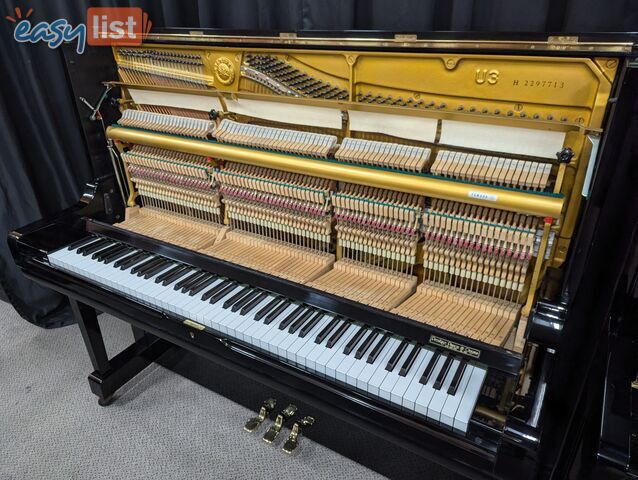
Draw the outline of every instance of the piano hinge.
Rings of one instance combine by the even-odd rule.
[[[394,41],[399,42],[416,42],[417,40],[417,35],[415,34],[395,34],[394,37]]]
[[[193,328],[197,330],[203,331],[205,328],[205,326],[191,320],[186,319],[186,320],[183,321],[183,324]]]

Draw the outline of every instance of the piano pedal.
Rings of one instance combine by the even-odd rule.
[[[273,443],[279,434],[285,422],[289,419],[293,417],[297,410],[297,406],[293,404],[289,404],[280,414],[278,414],[273,425],[269,428],[265,434],[264,433],[263,440],[267,443]]]
[[[252,432],[258,428],[268,416],[275,406],[277,401],[273,398],[267,398],[263,403],[259,411],[258,416],[249,419],[244,426],[244,430],[248,432]]]
[[[284,444],[282,449],[285,453],[290,454],[294,452],[298,445],[299,441],[299,437],[301,433],[302,428],[308,427],[314,424],[315,418],[311,416],[305,416],[300,420],[294,423],[289,436],[287,440]]]

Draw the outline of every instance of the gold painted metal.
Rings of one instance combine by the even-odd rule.
[[[531,311],[534,301],[536,290],[540,284],[541,274],[545,260],[546,254],[552,222],[546,220],[544,223],[543,232],[535,263],[529,290],[528,293],[527,300],[521,311],[521,316],[528,317]]]
[[[110,81],[103,84],[118,87],[142,90],[177,93],[216,97],[222,101],[226,99],[243,99],[267,101],[295,105],[305,105],[337,109],[344,111],[350,110],[371,112],[422,118],[431,118],[445,120],[452,120],[491,125],[510,126],[538,130],[547,130],[563,132],[600,133],[602,129],[593,127],[585,127],[576,123],[564,122],[556,122],[540,119],[514,117],[490,116],[468,111],[452,111],[417,109],[409,109],[401,107],[385,105],[365,104],[355,102],[306,98],[279,96],[249,92],[231,92],[223,90],[201,90],[176,87],[154,86],[115,81]]]
[[[293,417],[297,410],[297,406],[293,404],[289,404],[280,414],[278,414],[273,424],[263,436],[263,440],[267,443],[273,443],[279,434],[285,422],[289,419]]]
[[[463,54],[443,57],[438,53],[392,52],[356,52],[345,50],[302,50],[291,48],[284,51],[276,49],[242,47],[240,41],[238,47],[178,45],[164,46],[144,44],[143,48],[194,53],[204,58],[204,75],[193,78],[203,77],[210,86],[215,75],[215,64],[221,58],[226,58],[225,67],[232,68],[234,79],[228,86],[215,81],[215,88],[237,93],[263,92],[262,87],[248,81],[240,83],[240,67],[247,53],[269,55],[324,81],[349,90],[352,99],[357,94],[388,95],[395,99],[420,98],[424,103],[420,108],[394,107],[406,113],[415,110],[433,110],[439,112],[471,112],[477,117],[498,117],[512,121],[516,119],[551,119],[550,123],[558,125],[569,123],[591,128],[600,128],[605,109],[617,63],[604,59],[546,56]],[[288,41],[277,38],[278,42],[288,46]],[[117,48],[114,48],[116,61],[120,61]],[[272,92],[268,97],[285,98]],[[399,45],[411,45],[416,42],[408,41]],[[392,40],[392,46],[396,47],[398,42]]]
[[[155,133],[123,127],[112,126],[107,129],[107,137],[120,141],[151,146],[260,166],[291,172],[368,186],[456,201],[545,217],[560,218],[564,203],[562,198],[535,193],[490,187],[459,182],[426,176],[419,176],[390,171],[368,168],[322,160],[318,160],[212,142]],[[481,198],[496,198],[495,202]]]
[[[261,407],[257,417],[254,417],[248,420],[244,426],[244,430],[248,432],[252,432],[260,426],[274,408],[277,402],[275,398],[267,398],[263,403]]]
[[[582,200],[582,190],[587,171],[588,161],[591,151],[591,143],[586,141],[586,136],[579,136],[574,142],[574,147],[575,156],[567,167],[563,181],[566,186],[563,190],[567,197],[566,200],[569,206],[566,210],[562,221],[560,233],[556,241],[555,255],[552,261],[552,265],[556,267],[561,265],[566,259],[567,255],[567,250],[577,225],[580,204]],[[576,158],[579,158],[578,164],[574,164]]]
[[[223,85],[230,85],[234,81],[235,77],[235,73],[234,66],[231,60],[226,57],[219,57],[214,63],[214,67],[215,75],[216,79]]]

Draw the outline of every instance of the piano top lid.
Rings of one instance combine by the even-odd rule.
[[[375,31],[316,31],[312,30],[293,32],[207,29],[173,28],[153,29],[145,38],[146,43],[186,43],[210,45],[234,45],[257,46],[266,45],[277,48],[293,47],[297,48],[376,49],[426,51],[430,50],[443,51],[493,51],[501,53],[511,52],[540,53],[566,53],[626,55],[638,48],[638,33],[626,32],[568,34],[527,33],[515,32],[511,33],[459,32],[427,32],[423,33]]]

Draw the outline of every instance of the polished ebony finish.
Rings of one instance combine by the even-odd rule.
[[[473,478],[505,478],[605,478],[612,472],[636,473],[635,437],[636,394],[629,381],[636,372],[636,334],[626,312],[636,312],[637,260],[629,254],[636,249],[638,217],[638,168],[635,161],[637,130],[634,108],[638,101],[638,74],[627,54],[612,96],[592,189],[583,206],[582,217],[559,292],[540,299],[528,324],[526,351],[520,354],[486,344],[317,290],[138,235],[111,225],[123,217],[124,207],[114,176],[103,176],[90,183],[79,204],[52,218],[39,221],[8,234],[13,256],[27,276],[70,297],[94,370],[89,377],[90,386],[102,405],[112,401],[118,389],[155,360],[203,384],[215,386],[223,394],[252,406],[271,396],[302,405],[319,420],[307,435],[393,478],[430,477],[437,472],[431,461]],[[230,279],[227,285],[250,285],[254,291],[266,291],[282,295],[258,313],[265,323],[276,321],[291,300],[307,306],[287,326],[301,334],[313,320],[315,308],[370,326],[351,347],[350,356],[371,357],[382,338],[372,333],[377,327],[411,340],[401,348],[410,354],[401,362],[401,354],[391,356],[386,368],[403,375],[414,369],[416,352],[434,336],[480,351],[478,361],[488,367],[488,381],[498,385],[519,380],[519,369],[529,355],[532,374],[526,394],[511,399],[512,408],[503,420],[492,421],[478,415],[472,419],[466,437],[410,417],[387,404],[367,398],[350,389],[330,383],[228,339],[187,325],[182,318],[172,317],[50,267],[46,261],[46,253],[83,240],[89,233],[125,243],[134,248],[112,262],[142,262],[146,251],[173,261],[191,265],[191,269],[168,270],[154,280],[159,283],[181,282],[200,270]],[[113,358],[107,357],[95,310],[111,313],[134,326],[135,343]],[[198,290],[212,302],[223,299],[221,286],[205,290],[206,274],[198,274],[179,288]],[[463,368],[477,359],[459,352],[440,351],[451,369],[451,354],[462,361],[449,388],[455,389]],[[90,153],[103,138],[93,134],[96,124],[86,120],[87,110],[81,116]],[[344,325],[323,330],[317,339],[332,348],[343,333]],[[233,381],[220,384],[216,368],[193,368],[199,358],[230,373]],[[251,298],[240,297],[227,306],[241,311],[250,307]],[[74,92],[85,82],[99,80],[82,68],[81,81],[72,83]],[[429,379],[437,361],[421,365],[418,374]],[[142,275],[153,275],[154,265],[144,265]],[[489,397],[480,397],[479,404],[489,404]],[[102,165],[106,156],[93,158]],[[242,395],[251,383],[251,395]],[[555,51],[556,56],[576,53]],[[445,33],[440,38],[460,38]]]

